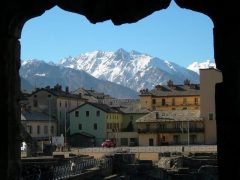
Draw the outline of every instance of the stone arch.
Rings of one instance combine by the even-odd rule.
[[[0,34],[0,51],[1,67],[0,71],[2,88],[3,95],[0,102],[1,106],[2,123],[1,128],[1,137],[8,137],[2,139],[1,167],[5,167],[0,169],[1,179],[19,179],[20,167],[20,143],[19,139],[20,121],[20,110],[18,104],[20,88],[20,81],[18,72],[20,67],[20,44],[19,39],[21,35],[21,30],[25,22],[34,17],[39,16],[49,9],[57,5],[65,10],[77,13],[86,16],[90,22],[95,23],[111,19],[116,26],[125,23],[133,23],[154,12],[168,7],[171,0],[134,0],[130,1],[126,0],[118,0],[114,1],[108,0],[28,0],[24,1],[14,0],[9,1],[1,3],[0,20],[1,25]],[[238,108],[238,102],[240,102],[240,75],[238,62],[240,58],[239,49],[237,45],[240,40],[240,30],[239,9],[236,0],[229,3],[220,1],[198,0],[175,0],[180,7],[203,13],[210,17],[214,23],[214,43],[215,59],[217,68],[221,70],[223,75],[223,83],[216,85],[216,111],[218,138],[219,178],[223,180],[226,173],[230,179],[235,179],[240,177],[239,164],[240,158],[238,155],[240,148],[236,143],[235,139],[240,135],[238,134],[239,128],[235,124],[240,118],[240,112]],[[229,102],[226,107],[225,102]]]

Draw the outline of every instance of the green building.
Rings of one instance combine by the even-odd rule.
[[[94,103],[86,102],[69,112],[70,126],[70,145],[73,146],[83,146],[87,147],[92,146],[100,146],[103,141],[108,138],[107,133],[110,129],[114,131],[114,130],[121,129],[122,119],[121,113],[116,109],[112,108],[105,104]]]

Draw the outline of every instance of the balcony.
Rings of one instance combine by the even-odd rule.
[[[138,133],[187,133],[188,131],[188,129],[184,128],[183,129],[179,128],[139,128],[138,131]],[[189,130],[190,133],[193,133],[204,132],[204,127],[190,127]]]

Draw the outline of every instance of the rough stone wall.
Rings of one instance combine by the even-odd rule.
[[[19,134],[19,128],[20,118],[18,102],[19,98],[19,87],[20,85],[18,72],[20,64],[20,45],[19,40],[22,28],[25,22],[33,17],[40,16],[44,11],[49,9],[56,5],[65,10],[77,13],[86,16],[91,23],[101,22],[107,20],[112,20],[115,25],[119,25],[123,23],[131,23],[136,22],[142,18],[149,15],[153,12],[168,7],[170,0],[144,0],[140,1],[136,0],[60,0],[2,0],[0,8],[0,21],[1,25],[0,32],[0,58],[1,62],[0,71],[2,94],[0,102],[1,106],[1,137],[4,145],[1,145],[2,150],[1,157],[0,179],[18,179],[20,170]],[[216,111],[217,123],[218,143],[219,175],[220,179],[226,179],[225,174],[230,179],[240,179],[240,167],[239,163],[240,159],[237,155],[240,151],[240,146],[236,146],[239,128],[236,124],[240,119],[240,113],[238,103],[240,100],[240,76],[239,65],[240,55],[239,51],[240,33],[239,7],[236,0],[229,1],[205,0],[175,0],[180,7],[186,8],[206,14],[213,20],[214,26],[214,42],[215,58],[217,66],[223,73],[223,83],[217,84],[216,95]]]

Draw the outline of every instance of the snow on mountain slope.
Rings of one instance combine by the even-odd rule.
[[[212,68],[210,67],[216,68],[216,64],[212,61],[210,60],[206,60],[208,61],[200,62],[194,62],[187,67],[187,69],[191,70],[199,74],[199,69],[203,69]]]
[[[58,65],[75,69],[83,70],[87,72],[93,76],[97,78],[114,82],[138,91],[143,88],[147,88],[151,89],[158,84],[166,84],[167,81],[171,79],[176,84],[182,84],[187,77],[193,83],[199,83],[199,78],[198,74],[176,64],[169,61],[159,59],[159,58],[135,51],[128,52],[123,49],[120,49],[115,52],[111,52],[95,51],[82,54],[77,57],[73,58],[74,57],[65,58],[59,61]]]
[[[57,66],[51,63],[47,63],[43,61],[33,60],[29,60],[27,61],[22,61],[20,70],[20,74],[21,78],[29,82],[32,86],[41,87],[52,86],[52,87],[58,83],[63,87],[68,86],[71,91],[77,89],[81,87],[88,89],[94,88],[93,89],[99,92],[103,92],[117,98],[137,98],[139,93],[126,87],[111,82],[98,79],[81,70],[77,70],[61,66]],[[26,89],[26,87],[22,86],[22,89]]]

